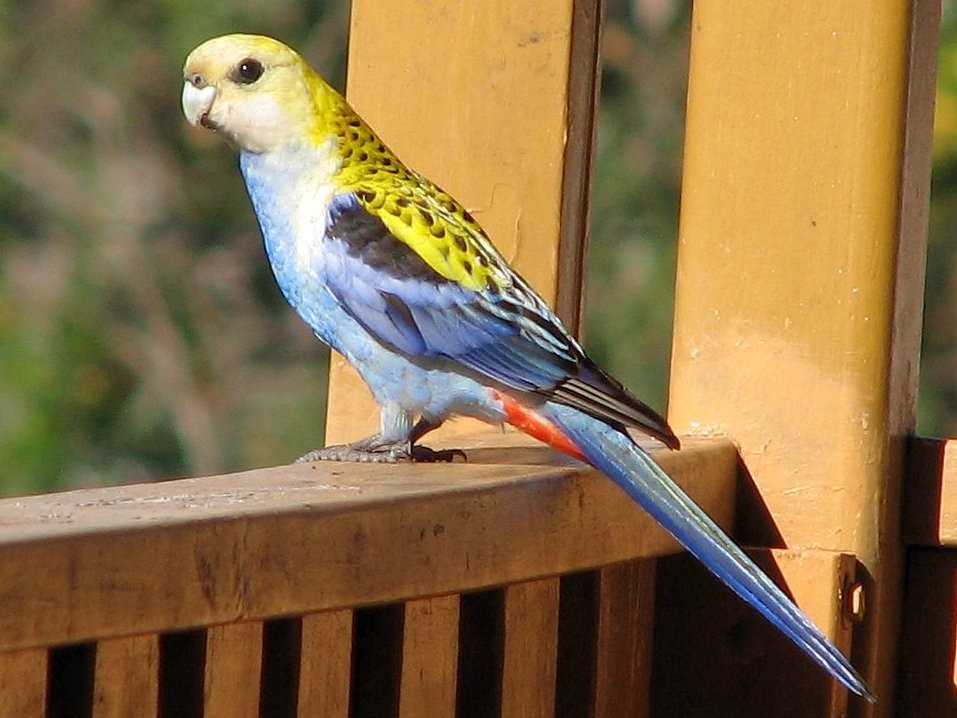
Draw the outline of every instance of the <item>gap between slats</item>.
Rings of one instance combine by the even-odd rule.
[[[563,576],[528,581],[471,593],[415,599],[402,604],[337,610],[262,621],[251,621],[157,635],[122,637],[84,644],[0,655],[4,676],[20,676],[16,690],[0,688],[2,715],[109,718],[136,714],[183,718],[285,718],[320,715],[330,718],[411,718],[422,715],[473,718],[576,716],[646,715],[654,561],[639,561]]]

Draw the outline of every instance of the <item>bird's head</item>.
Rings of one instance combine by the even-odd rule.
[[[294,140],[315,138],[322,109],[321,104],[335,94],[295,51],[275,39],[256,35],[233,34],[207,40],[190,53],[184,65],[183,109],[189,123],[222,133],[241,149],[253,152],[265,152]]]

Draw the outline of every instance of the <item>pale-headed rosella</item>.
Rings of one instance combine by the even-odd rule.
[[[206,41],[188,56],[184,70],[183,108],[190,122],[220,133],[239,149],[239,164],[261,228],[269,260],[282,293],[317,336],[346,358],[368,385],[381,410],[380,432],[355,443],[315,450],[302,458],[371,461],[450,459],[456,452],[433,452],[416,442],[454,414],[512,425],[602,471],[719,578],[848,689],[873,701],[873,694],[844,656],[757,566],[656,464],[625,430],[631,426],[675,449],[680,444],[665,421],[593,362],[542,299],[505,261],[473,217],[451,196],[400,161],[346,102],[292,48],[264,36],[230,35]]]

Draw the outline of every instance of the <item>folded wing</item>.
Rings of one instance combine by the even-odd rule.
[[[344,308],[374,336],[389,347],[416,357],[439,357],[452,360],[509,389],[536,394],[574,407],[618,427],[634,426],[674,448],[679,443],[662,418],[591,361],[547,305],[506,264],[472,222],[458,222],[459,213],[442,211],[441,207],[424,207],[433,222],[443,222],[442,237],[426,231],[427,222],[385,220],[355,193],[343,193],[331,202],[326,227],[327,284]],[[457,275],[480,266],[482,281],[461,281]],[[403,238],[401,226],[417,236]]]

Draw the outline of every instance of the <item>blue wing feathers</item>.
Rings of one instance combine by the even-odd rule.
[[[513,279],[512,291],[471,290],[437,274],[416,252],[393,236],[382,221],[365,210],[351,192],[334,197],[328,212],[325,245],[327,286],[347,312],[381,342],[412,357],[447,358],[508,388],[553,398],[613,424],[636,426],[675,449],[679,442],[661,417],[592,363],[557,318],[498,257],[488,257]]]

